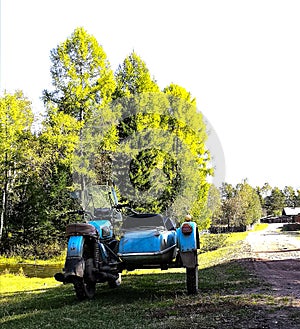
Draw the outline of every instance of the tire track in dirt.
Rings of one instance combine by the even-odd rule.
[[[297,234],[290,232],[281,232],[282,224],[269,224],[268,228],[264,231],[250,232],[245,242],[250,250],[247,256],[247,264],[257,277],[263,279],[265,286],[256,288],[248,292],[251,294],[261,294],[264,296],[273,296],[275,304],[270,307],[270,311],[266,313],[262,320],[264,325],[257,327],[255,323],[254,327],[249,324],[251,328],[286,329],[296,329],[300,328],[300,240],[295,238]]]
[[[274,294],[278,296],[289,296],[293,298],[293,305],[300,307],[300,241],[295,238],[292,233],[283,233],[279,231],[283,224],[270,224],[266,230],[255,232],[250,232],[246,240],[246,242],[250,245],[252,262],[253,267],[257,275],[269,283]]]

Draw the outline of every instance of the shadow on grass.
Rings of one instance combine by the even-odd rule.
[[[246,324],[253,323],[253,328],[277,328],[269,314],[276,306],[272,305],[272,301],[268,295],[249,295],[248,290],[260,284],[256,278],[248,272],[241,262],[233,261],[205,269],[199,270],[199,295],[191,296],[186,295],[185,274],[181,273],[167,273],[123,276],[123,281],[121,287],[111,290],[107,285],[98,284],[95,299],[78,303],[72,285],[67,285],[49,289],[18,293],[8,296],[4,296],[1,302],[0,317],[0,325],[2,329],[13,328],[61,328],[68,329],[100,327],[107,328],[190,328],[198,327],[215,328],[251,328]],[[265,326],[261,325],[265,320]]]

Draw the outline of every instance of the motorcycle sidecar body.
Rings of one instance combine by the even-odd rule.
[[[142,268],[148,266],[154,266],[163,268],[167,268],[169,264],[173,262],[177,255],[177,237],[175,228],[172,222],[168,219],[159,214],[132,214],[134,215],[127,216],[122,227],[122,236],[120,240],[118,255],[123,262],[125,268]]]

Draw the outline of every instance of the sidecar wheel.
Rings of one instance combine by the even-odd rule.
[[[74,283],[74,287],[76,295],[79,300],[83,300],[87,298],[90,299],[91,299],[95,296],[96,288],[96,283],[91,281],[89,282],[82,279],[83,280],[78,280],[75,282]]]

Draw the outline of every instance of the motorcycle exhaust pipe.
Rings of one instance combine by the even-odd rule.
[[[119,277],[110,273],[104,272],[98,272],[100,273],[96,273],[102,278],[100,279],[106,280],[108,279],[113,280],[117,280],[118,278]]]
[[[70,283],[74,283],[74,280],[79,279],[77,278],[82,279],[82,277],[78,276],[73,273],[66,274],[60,273],[56,273],[54,276],[55,280],[64,284]]]
[[[63,282],[64,284],[65,280],[65,277],[63,273],[56,273],[54,276],[55,280],[59,282]]]

